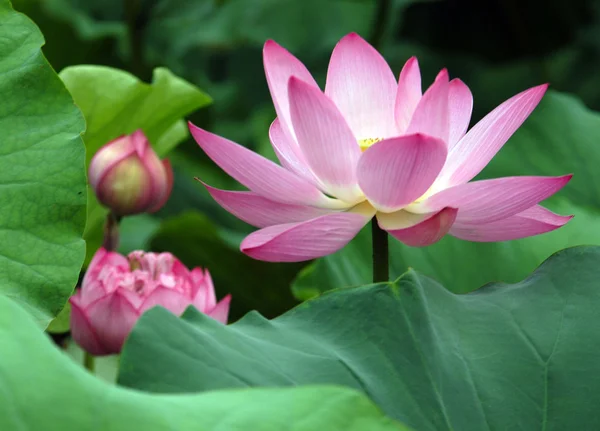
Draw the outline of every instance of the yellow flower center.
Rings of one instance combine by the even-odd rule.
[[[376,143],[383,140],[383,138],[365,138],[367,139],[362,139],[358,140],[358,143],[360,147],[363,152],[371,146]]]

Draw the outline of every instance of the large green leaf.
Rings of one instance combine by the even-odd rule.
[[[10,296],[30,311],[41,325],[45,326],[61,309],[74,287],[84,256],[85,244],[81,238],[85,222],[85,193],[84,148],[80,137],[85,128],[84,119],[58,77],[42,55],[43,36],[27,17],[12,10],[9,2],[2,0],[0,4],[0,110],[0,127],[2,134],[0,149],[0,263],[0,293]]]
[[[87,165],[100,146],[121,135],[131,133],[138,129],[142,128],[159,156],[163,157],[178,144],[187,137],[187,128],[183,122],[182,117],[209,103],[211,99],[197,88],[163,68],[155,69],[152,84],[146,84],[128,72],[101,66],[73,66],[63,70],[60,75],[86,118],[87,130],[84,136],[87,152]],[[102,228],[107,212],[97,201],[93,192],[89,189],[87,221],[85,236],[87,243],[87,262],[102,242]]]
[[[523,278],[552,253],[570,246],[600,243],[600,171],[596,168],[600,163],[600,115],[586,109],[577,99],[551,91],[533,114],[484,171],[481,178],[521,175],[558,175],[574,173],[573,179],[563,191],[543,204],[549,208],[563,214],[574,214],[575,218],[558,230],[544,235],[515,241],[494,243],[472,243],[448,236],[435,245],[424,248],[409,248],[390,237],[390,251],[391,277],[395,278],[411,267],[433,277],[455,292],[470,291],[487,282],[496,281],[514,282]],[[371,246],[369,233],[365,230],[343,250],[314,263],[303,272],[294,283],[293,288],[297,296],[304,298],[335,287],[364,284],[370,281]]]
[[[238,247],[228,244],[225,232],[221,232],[209,219],[198,213],[188,213],[165,220],[151,242],[151,249],[157,251],[170,251],[189,267],[201,266],[209,269],[219,298],[230,292],[233,298],[230,318],[235,319],[249,310],[259,310],[267,316],[274,317],[291,308],[297,303],[290,293],[288,287],[294,277],[301,268],[301,264],[274,264],[255,260],[241,253]]]
[[[225,326],[190,308],[180,320],[162,309],[154,309],[142,317],[126,344],[122,357],[120,383],[156,392],[193,391],[231,387],[262,386],[283,386],[320,383],[337,383],[362,390],[390,415],[419,430],[553,430],[600,429],[600,361],[600,332],[596,330],[600,296],[599,247],[579,247],[560,252],[545,263],[528,279],[514,285],[492,284],[470,294],[455,295],[436,282],[411,270],[394,283],[336,290],[306,302],[282,316],[270,321],[253,312],[233,325]]]
[[[231,390],[197,395],[163,395],[147,394],[114,386],[92,376],[56,348],[37,328],[29,316],[9,298],[0,296],[0,344],[3,350],[0,359],[0,430],[132,430],[159,431],[166,430],[189,431],[231,430],[274,431],[284,429],[298,431],[309,431],[320,429],[345,431],[350,430],[399,431],[407,429],[387,418],[365,397],[350,389],[320,386],[286,389]]]

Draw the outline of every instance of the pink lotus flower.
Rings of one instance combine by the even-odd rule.
[[[94,355],[103,355],[119,353],[126,338],[140,316],[147,310],[157,305],[164,307],[178,316],[191,304],[200,311],[221,322],[226,324],[231,298],[229,294],[217,304],[213,285],[209,272],[197,267],[190,271],[170,253],[146,253],[138,250],[130,253],[127,258],[117,253],[107,251],[102,247],[95,255],[86,272],[81,288],[70,299],[71,307],[71,331],[73,339],[84,349]]]
[[[108,143],[98,150],[91,161],[89,169],[89,181],[99,201],[118,215],[128,215],[146,212],[154,212],[159,210],[166,202],[169,197],[173,183],[172,169],[169,160],[161,161],[156,154],[142,131],[138,130],[131,135],[122,136]]]
[[[447,234],[470,241],[503,241],[544,233],[564,225],[571,217],[554,214],[537,204],[562,188],[572,177],[512,177],[470,182],[487,164],[535,108],[545,92],[547,85],[531,88],[504,102],[468,131],[473,101],[468,87],[458,79],[450,80],[445,69],[440,72],[432,85],[422,95],[420,71],[415,57],[407,61],[397,81],[383,57],[357,34],[348,34],[336,46],[331,56],[324,93],[303,64],[275,42],[269,40],[264,47],[264,68],[278,118],[270,126],[270,138],[281,165],[272,162],[235,143],[189,124],[194,138],[211,159],[250,191],[224,191],[205,185],[215,200],[228,211],[250,224],[262,228],[243,239],[241,250],[256,259],[271,261],[302,261],[333,253],[349,242],[374,215],[380,226],[408,246],[424,246],[434,243]]]

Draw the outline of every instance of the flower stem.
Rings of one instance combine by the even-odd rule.
[[[90,373],[94,374],[95,364],[95,357],[86,351],[84,351],[84,366]]]
[[[371,222],[372,230],[373,263],[373,282],[375,283],[388,281],[389,277],[389,261],[388,238],[388,233],[379,227],[376,218],[373,218]]]
[[[104,230],[104,234],[103,247],[108,251],[113,251],[117,249],[119,241],[119,236],[118,225],[121,219],[121,217],[114,214],[115,213],[110,212],[107,216]]]

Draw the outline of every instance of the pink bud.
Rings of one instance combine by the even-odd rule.
[[[122,136],[108,143],[98,150],[91,161],[89,169],[89,181],[99,201],[119,216],[158,211],[166,202],[170,194],[173,183],[172,169],[168,160],[161,161],[150,145],[142,131],[138,130],[132,134]]]
[[[95,356],[119,353],[125,340],[139,317],[147,310],[158,304],[179,316],[190,304],[213,319],[227,324],[230,300],[230,294],[217,303],[212,281],[208,271],[197,267],[190,271],[179,260],[169,253],[148,253],[141,251],[133,251],[127,257],[101,248],[95,255],[87,270],[80,289],[70,298],[71,309],[71,333],[74,340],[84,349]]]

